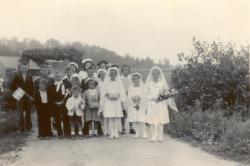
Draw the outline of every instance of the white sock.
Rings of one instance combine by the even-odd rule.
[[[156,139],[155,131],[156,129],[155,125],[152,125],[150,126],[151,130],[151,141],[155,141]]]
[[[158,137],[159,141],[163,141],[163,124],[159,124],[159,136]]]
[[[108,120],[109,126],[110,138],[113,138],[114,136],[114,119],[113,118],[109,118],[109,122]]]
[[[136,133],[135,136],[135,138],[138,138],[139,136],[139,130],[140,126],[139,128],[139,123],[134,123],[133,125]]]
[[[93,134],[92,130],[89,130],[89,135],[92,135]]]
[[[114,118],[114,134],[115,138],[119,138],[119,131],[121,122],[120,118]]]

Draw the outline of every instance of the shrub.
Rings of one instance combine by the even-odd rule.
[[[9,112],[11,111],[6,112],[4,111],[0,111],[0,136],[3,135],[7,134],[14,131],[18,130],[18,113],[13,111]]]
[[[249,72],[248,74],[249,66],[249,48],[243,46],[239,49],[232,44],[224,44],[221,42],[217,42],[209,43],[204,41],[200,41],[195,38],[193,40],[193,47],[192,51],[190,55],[186,55],[182,53],[178,55],[180,61],[183,62],[183,66],[181,66],[175,69],[172,74],[172,85],[182,94],[177,98],[178,104],[182,109],[188,105],[193,105],[196,99],[200,100],[203,111],[209,109],[218,98],[222,98],[223,100],[231,110],[228,111],[233,112],[236,105],[240,104],[248,108],[249,106],[249,93],[247,93],[249,90]]]

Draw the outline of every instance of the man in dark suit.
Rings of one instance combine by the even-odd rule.
[[[14,78],[11,84],[11,90],[14,91],[18,89],[19,87],[23,89],[26,93],[28,95],[24,95],[17,103],[17,107],[19,114],[19,127],[21,132],[24,132],[25,130],[29,131],[32,129],[31,114],[31,96],[33,96],[34,85],[32,77],[28,72],[29,68],[27,64],[21,64],[20,66],[20,70]]]

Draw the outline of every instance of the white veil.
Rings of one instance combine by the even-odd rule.
[[[147,87],[151,85],[149,84],[152,84],[153,80],[152,74],[154,70],[158,70],[160,72],[160,76],[159,81],[163,83],[163,88],[166,89],[167,93],[171,93],[169,91],[170,89],[167,82],[163,72],[161,68],[157,66],[155,66],[151,68],[147,78],[146,77],[146,82],[145,84]],[[170,108],[178,112],[178,110],[176,104],[176,103],[173,97],[169,97],[171,98],[167,99],[167,103]]]
[[[133,84],[132,80],[133,76],[138,75],[140,78],[140,86],[144,86],[144,82],[143,82],[141,74],[137,72],[133,73],[130,75],[130,86],[133,86]]]
[[[125,91],[121,78],[119,71],[119,69],[115,67],[110,67],[112,68],[109,68],[105,77],[104,81],[104,85],[107,86],[108,84],[108,82],[109,84],[111,80],[110,77],[110,72],[111,70],[115,70],[117,73],[116,81],[118,82],[119,86],[121,89],[120,89],[122,94],[121,95],[121,100],[124,101],[125,99],[126,94]],[[111,86],[110,88],[112,88]]]

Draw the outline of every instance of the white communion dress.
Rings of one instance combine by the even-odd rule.
[[[140,86],[136,87],[132,85],[128,87],[128,101],[129,99],[128,106],[128,116],[129,122],[144,122],[145,124],[146,118],[146,111],[145,90],[145,86]],[[135,103],[132,99],[134,98],[138,98],[138,97],[140,98],[140,102],[139,103]],[[140,106],[136,109],[136,105]]]
[[[106,118],[116,118],[123,117],[122,104],[125,100],[125,94],[124,89],[119,81],[111,81],[111,80],[109,81],[104,83],[102,87],[101,96],[101,106],[103,110],[103,116]],[[119,95],[119,96],[118,100],[111,100],[108,98],[106,96],[107,93],[113,96]]]
[[[152,81],[147,85],[146,90],[146,94],[148,99],[147,112],[146,119],[147,123],[152,124],[164,124],[169,123],[169,114],[168,110],[167,103],[164,99],[164,101],[156,102],[151,100],[157,98],[164,89],[167,90],[165,86],[163,81],[155,82]]]

